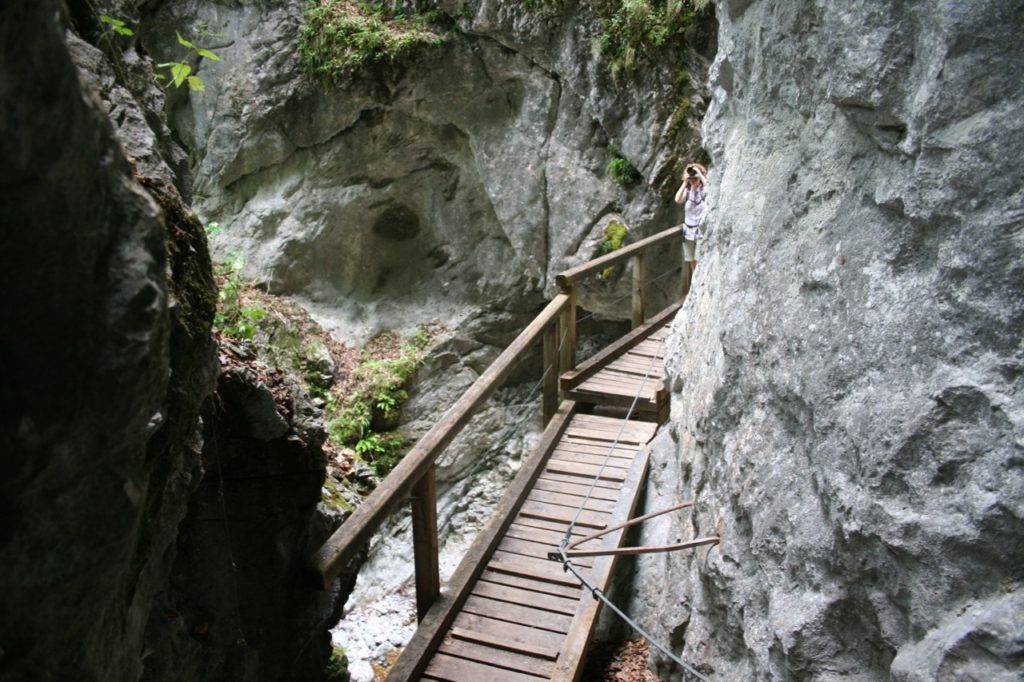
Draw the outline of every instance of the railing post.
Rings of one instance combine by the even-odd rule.
[[[645,296],[646,264],[644,252],[640,252],[632,258],[633,282],[632,313],[632,328],[636,328],[644,324],[645,320]]]
[[[432,465],[413,487],[411,493],[412,519],[417,613],[418,621],[422,620],[440,593],[437,523],[436,486],[436,467]]]
[[[576,348],[577,340],[576,317],[576,295],[575,282],[569,281],[562,291],[568,296],[568,302],[561,316],[560,325],[561,329],[559,333],[561,338],[560,371],[565,372],[574,370],[576,365]]]
[[[543,423],[545,427],[558,409],[559,398],[558,391],[560,373],[558,341],[560,332],[558,320],[554,320],[545,330],[543,337]]]

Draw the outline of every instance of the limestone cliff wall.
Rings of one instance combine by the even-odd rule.
[[[153,157],[133,168],[108,116],[112,100],[102,101],[97,82],[83,83],[75,59],[88,49],[64,34],[68,19],[58,1],[16,1],[5,6],[0,28],[0,208],[0,287],[7,301],[0,346],[6,364],[0,415],[0,566],[0,678],[7,680],[136,680],[141,673],[145,627],[155,595],[165,586],[177,528],[201,473],[196,439],[199,406],[212,388],[216,369],[209,330],[216,296],[202,227],[183,210],[180,200]],[[125,124],[138,107],[122,110]],[[101,87],[111,95],[111,80]]]
[[[711,231],[691,295],[674,325],[669,362],[673,394],[672,437],[661,440],[651,501],[694,497],[698,511],[656,531],[663,539],[722,532],[722,544],[707,554],[649,559],[640,563],[636,611],[682,654],[716,680],[1019,680],[1024,662],[1024,395],[1021,391],[1024,319],[1024,117],[1024,53],[1018,44],[1024,5],[1007,0],[837,3],[820,0],[719,1],[720,49],[710,78],[714,99],[704,130],[714,161]]]
[[[630,227],[644,235],[675,220],[671,175],[680,156],[699,153],[699,139],[669,129],[681,101],[675,82],[683,65],[671,61],[636,78],[614,81],[591,47],[600,27],[589,2],[547,3],[555,12],[514,2],[447,0],[420,4],[448,15],[445,45],[424,49],[400,65],[370,67],[347,81],[327,86],[300,73],[297,44],[304,0],[268,3],[162,2],[147,20],[146,40],[154,53],[170,58],[176,51],[175,28],[203,25],[224,37],[205,39],[225,60],[199,64],[207,91],[174,101],[171,121],[195,155],[195,183],[201,213],[225,227],[214,246],[220,253],[242,252],[248,274],[278,292],[301,295],[347,339],[434,319],[453,324],[484,311],[533,312],[549,292],[556,272],[596,254],[599,219],[616,210],[624,211]],[[684,55],[694,84],[684,95],[692,101],[691,130],[705,106],[702,84],[710,59],[694,48]],[[627,190],[606,176],[612,145],[639,168],[646,180]],[[713,50],[713,32],[703,20],[703,51]]]
[[[323,432],[295,400],[283,419],[259,376],[222,376],[219,399],[210,401],[218,371],[211,329],[217,297],[204,230],[176,187],[188,178],[187,154],[173,141],[161,115],[165,97],[153,80],[153,64],[128,36],[118,36],[101,26],[97,11],[130,18],[134,5],[18,1],[6,6],[0,26],[0,193],[0,289],[8,299],[0,348],[6,362],[0,428],[0,680],[321,679],[330,650],[328,631],[350,587],[340,580],[331,591],[315,590],[302,570],[304,560],[338,523],[317,513],[324,472]]]

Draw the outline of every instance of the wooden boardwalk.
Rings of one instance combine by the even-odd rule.
[[[672,305],[646,324],[639,327],[586,362],[582,363],[576,370],[564,374],[561,380],[561,388],[566,397],[588,404],[626,408],[633,407],[640,417],[662,423],[668,419],[669,394],[664,382],[663,366],[667,326],[678,310],[679,305]]]
[[[601,605],[560,562],[550,560],[574,518],[574,540],[626,521],[633,516],[647,471],[646,445],[668,415],[663,370],[665,324],[672,319],[674,309],[627,335],[628,343],[612,344],[613,352],[601,354],[561,378],[568,399],[562,403],[534,451],[454,575],[447,590],[424,619],[387,679],[456,682],[578,680]],[[585,577],[603,591],[610,584],[615,556],[573,558]],[[594,405],[628,407],[636,397],[641,420],[580,413]],[[578,549],[619,547],[622,530],[582,544]]]

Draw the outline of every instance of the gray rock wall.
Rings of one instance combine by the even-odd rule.
[[[147,627],[144,680],[294,680],[305,682],[322,679],[331,651],[329,628],[337,621],[356,575],[347,572],[326,591],[320,589],[305,562],[340,523],[318,513],[326,463],[321,446],[326,435],[314,409],[280,372],[259,371],[251,361],[226,368],[218,378],[217,397],[204,407],[203,477],[179,529],[176,555],[166,589],[159,594]]]
[[[5,363],[0,420],[0,566],[0,680],[135,680],[141,672],[145,625],[155,596],[165,585],[178,524],[200,474],[195,437],[200,404],[211,389],[215,370],[209,332],[215,297],[207,249],[198,222],[188,220],[173,189],[162,190],[134,171],[108,117],[110,84],[80,78],[75,41],[66,42],[61,2],[18,0],[5,6],[0,29],[0,190],[0,283],[6,310],[0,346]]]
[[[1010,0],[833,3],[822,0],[720,1],[720,50],[710,78],[715,99],[704,128],[713,157],[711,234],[690,297],[673,327],[669,364],[673,393],[673,433],[682,477],[674,496],[698,500],[693,520],[681,515],[667,536],[722,533],[722,544],[708,555],[677,556],[642,575],[638,610],[659,634],[716,680],[1020,680],[1024,663],[1024,401],[1021,390],[1024,319],[1024,117],[1024,53],[1018,44],[1024,6]]]
[[[669,63],[635,80],[613,82],[591,49],[598,25],[588,3],[567,2],[554,14],[524,8],[520,3],[441,1],[433,3],[455,22],[444,46],[425,49],[403,65],[372,67],[346,82],[327,87],[300,74],[297,41],[304,1],[274,3],[163,3],[147,22],[146,41],[161,58],[176,55],[175,29],[194,31],[200,21],[225,38],[206,40],[224,59],[224,63],[201,62],[199,73],[207,82],[206,93],[181,96],[173,103],[171,121],[195,154],[195,184],[202,214],[226,228],[214,247],[222,255],[238,251],[246,258],[246,273],[278,292],[300,296],[344,338],[361,339],[382,329],[408,327],[435,319],[452,326],[485,310],[533,311],[551,290],[554,273],[595,255],[598,220],[615,209],[623,209],[628,224],[641,235],[672,224],[671,182],[663,176],[679,154],[695,154],[699,146],[693,134],[685,150],[663,145],[679,95],[672,95],[677,66]],[[605,176],[612,144],[643,171],[646,181],[627,191]],[[686,58],[695,83],[702,83],[708,60],[693,50]],[[695,113],[703,110],[702,90],[691,91]]]

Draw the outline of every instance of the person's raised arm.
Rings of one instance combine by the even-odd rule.
[[[684,204],[686,200],[686,194],[688,186],[688,182],[684,176],[683,182],[677,191],[674,199],[675,203],[680,204]]]

